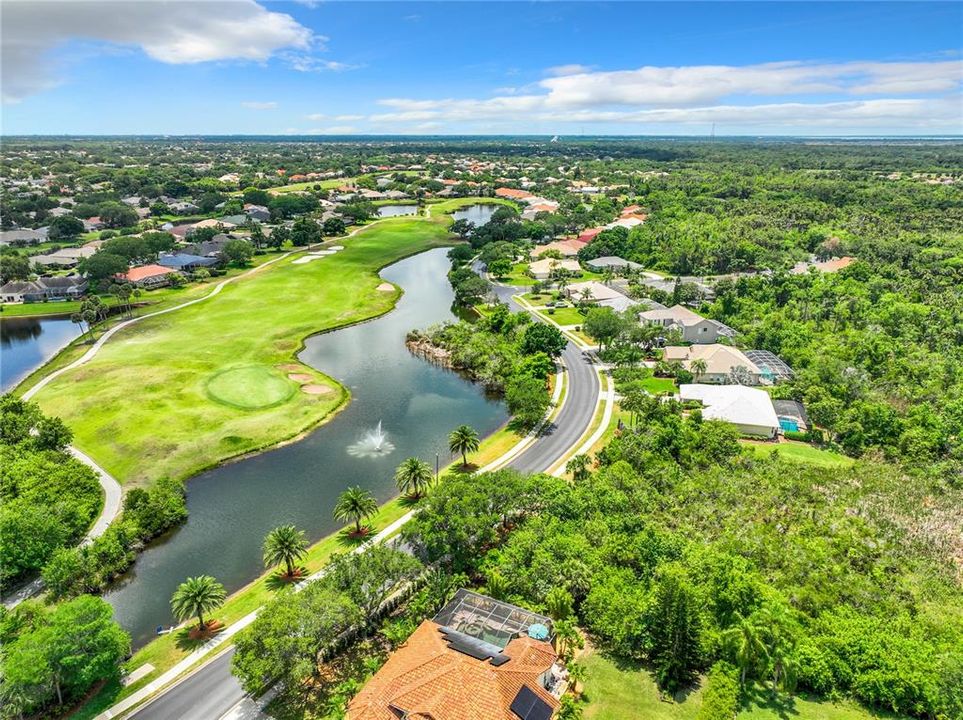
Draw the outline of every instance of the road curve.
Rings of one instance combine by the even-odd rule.
[[[546,472],[574,447],[590,425],[597,406],[600,390],[600,380],[590,358],[573,343],[569,341],[562,356],[568,375],[568,389],[562,408],[555,420],[541,432],[531,445],[509,462],[507,466],[524,472]],[[132,720],[219,720],[230,714],[247,697],[238,681],[230,672],[230,661],[235,649],[231,648],[226,651],[127,716]],[[511,297],[518,289],[493,284],[493,292],[515,310],[523,310]],[[106,713],[101,718],[112,717]]]

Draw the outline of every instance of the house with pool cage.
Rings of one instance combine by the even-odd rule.
[[[545,616],[462,588],[433,619],[424,621],[402,646],[397,649],[348,706],[347,719],[352,720],[470,720],[549,720],[559,707],[559,698],[567,687],[567,676],[554,651],[552,621]]]

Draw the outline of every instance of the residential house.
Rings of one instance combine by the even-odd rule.
[[[0,246],[18,246],[35,245],[46,241],[47,237],[46,233],[38,230],[26,229],[15,229],[0,232]]]
[[[682,401],[700,401],[703,406],[702,412],[703,418],[726,421],[734,425],[741,434],[753,437],[771,439],[776,437],[780,426],[771,398],[764,390],[737,385],[682,384],[680,388],[679,396]]]
[[[504,187],[495,189],[495,196],[518,201],[522,201],[531,197],[535,197],[533,193],[527,191]]]
[[[575,257],[584,245],[574,240],[561,240],[538,246],[531,250],[530,255],[534,258],[539,258],[547,252],[555,251],[564,257]]]
[[[85,232],[98,231],[104,229],[106,225],[99,216],[94,216],[83,221]]]
[[[161,255],[156,263],[168,269],[188,272],[192,272],[200,268],[206,268],[214,266],[219,262],[217,258],[194,255],[186,253],[175,253],[177,254]]]
[[[582,271],[578,260],[566,259],[545,258],[533,262],[528,265],[528,272],[537,280],[545,280],[551,277],[556,271],[563,270],[569,273],[581,275]]]
[[[699,344],[709,344],[716,343],[720,337],[732,337],[736,334],[733,329],[717,321],[704,318],[691,310],[681,305],[676,305],[664,310],[651,310],[640,313],[639,318],[641,322],[659,325],[668,330],[678,328],[682,334],[682,341]]]
[[[348,705],[346,720],[544,720],[549,720],[560,706],[559,697],[569,684],[550,641],[552,624],[550,619],[519,607],[462,589],[432,620],[427,620],[395,651]]]
[[[96,248],[85,246],[78,248],[63,248],[54,252],[43,255],[38,255],[31,258],[32,263],[45,267],[50,267],[71,268],[76,266],[80,260],[90,257],[96,252]]]
[[[578,236],[577,240],[583,243],[589,243],[594,240],[596,236],[602,232],[606,228],[598,227],[596,228],[586,229]]]
[[[86,279],[75,276],[67,277],[52,277],[40,278],[35,281],[15,281],[9,282],[0,287],[0,296],[3,302],[31,302],[56,301],[80,298],[85,294],[89,284]]]
[[[187,201],[176,201],[168,204],[169,209],[176,214],[183,215],[187,215],[199,212],[200,208],[194,203]]]
[[[732,346],[717,344],[708,345],[672,346],[664,348],[663,359],[667,362],[679,362],[694,375],[694,381],[698,383],[758,385],[764,381],[761,369],[740,350]],[[705,369],[697,374],[692,366],[700,362],[705,365]]]
[[[168,285],[170,281],[169,275],[176,272],[174,269],[157,264],[151,264],[139,267],[130,268],[127,273],[117,276],[121,280],[125,281],[141,288],[150,290]]]
[[[572,301],[577,303],[586,302],[600,304],[606,301],[618,300],[626,297],[616,289],[597,281],[586,281],[584,282],[574,283],[566,286],[564,292]]]
[[[210,257],[216,256],[221,254],[226,244],[233,238],[226,234],[221,233],[214,236],[208,241],[197,243],[192,243],[185,246],[184,252],[197,256]]]
[[[615,256],[603,256],[586,262],[586,264],[594,270],[601,272],[608,268],[623,272],[627,270],[640,270],[644,267],[637,263]]]
[[[253,204],[246,204],[244,207],[244,212],[246,216],[252,220],[260,222],[266,222],[270,220],[270,212],[268,208],[264,206]]]

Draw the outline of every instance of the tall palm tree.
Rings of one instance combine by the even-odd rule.
[[[737,664],[741,670],[740,684],[744,687],[749,669],[755,667],[768,656],[764,640],[766,629],[753,615],[747,618],[736,612],[736,621],[734,625],[726,630],[724,634],[724,641],[731,647]]]
[[[204,575],[189,578],[178,586],[171,599],[171,609],[177,619],[182,621],[193,616],[197,616],[199,629],[203,631],[206,627],[203,615],[216,609],[222,605],[226,598],[226,592],[224,586],[211,576]]]
[[[283,564],[286,566],[286,576],[293,577],[295,570],[295,563],[303,557],[307,550],[307,542],[303,532],[294,525],[290,524],[277,527],[270,531],[265,538],[263,546],[263,559],[266,566],[271,567]]]
[[[399,491],[413,498],[419,498],[425,493],[432,483],[433,477],[432,469],[428,463],[414,457],[409,457],[396,470],[394,478]]]
[[[707,370],[707,362],[702,358],[698,358],[690,362],[690,370],[695,378],[699,378],[705,374]]]
[[[477,432],[471,427],[467,425],[461,425],[450,433],[449,438],[449,448],[451,453],[458,453],[462,455],[463,462],[463,466],[468,466],[467,455],[468,452],[476,452],[479,448],[479,438]]]
[[[585,454],[580,454],[572,457],[566,465],[566,470],[572,474],[573,481],[577,483],[584,481],[589,476],[589,472],[591,465],[591,458]]]
[[[356,486],[347,489],[341,493],[335,506],[333,514],[336,519],[343,521],[353,521],[355,525],[354,534],[360,535],[364,532],[360,521],[376,514],[378,509],[377,503],[373,495],[368,491]]]

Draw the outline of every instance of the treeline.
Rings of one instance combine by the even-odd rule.
[[[59,418],[44,416],[35,404],[23,401],[11,395],[4,395],[0,400],[0,530],[0,588],[7,590],[28,575],[44,567],[57,550],[78,544],[100,510],[102,493],[95,472],[66,451],[73,435]]]
[[[568,341],[559,330],[546,324],[532,321],[526,313],[510,313],[506,305],[497,304],[477,322],[444,323],[421,332],[413,331],[408,338],[409,347],[417,351],[425,345],[443,350],[445,361],[453,368],[464,372],[493,391],[504,393],[507,406],[520,429],[532,428],[543,419],[550,404],[547,380],[555,370],[555,360],[564,349]]]
[[[789,702],[797,690],[831,697],[848,696],[874,708],[922,718],[954,718],[963,715],[963,601],[953,557],[958,526],[951,518],[963,500],[958,492],[935,499],[932,486],[914,485],[891,466],[867,462],[848,470],[824,469],[743,455],[731,426],[682,415],[680,406],[653,401],[638,409],[638,431],[624,431],[599,454],[597,463],[572,462],[573,483],[546,476],[526,477],[505,472],[494,476],[452,477],[437,487],[402,535],[425,562],[468,575],[478,585],[502,587],[508,599],[547,612],[565,594],[578,620],[601,650],[645,663],[665,691],[691,687],[698,675],[712,668],[705,697],[723,709],[749,697],[759,685]],[[928,517],[918,511],[928,501]]]

